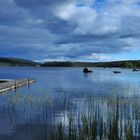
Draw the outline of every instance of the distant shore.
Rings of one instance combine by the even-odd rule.
[[[105,62],[56,62],[58,61],[50,62],[46,62],[43,64],[40,65],[43,67],[102,67],[107,68],[107,67],[111,68],[115,67],[126,68],[140,68],[140,60],[130,60],[126,61],[121,61]]]
[[[126,68],[140,68],[140,60],[130,60],[120,61],[104,62],[77,62],[61,61],[56,61],[40,63],[29,60],[16,58],[4,58],[0,57],[0,66],[24,66],[22,67],[26,66],[41,67],[102,67],[107,68],[107,67],[111,68],[115,67]]]
[[[8,58],[0,57],[0,67],[5,66],[24,66],[22,67],[27,66],[31,66],[36,67],[41,65],[41,64],[30,60],[15,58]]]

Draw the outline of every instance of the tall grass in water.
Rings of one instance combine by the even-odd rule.
[[[107,99],[108,100],[93,99],[94,112],[88,113],[90,112],[79,113],[79,115],[75,117],[72,113],[70,114],[68,128],[63,124],[61,123],[61,127],[62,129],[55,130],[55,134],[60,133],[60,130],[63,130],[63,139],[68,140],[131,140],[135,139],[139,140],[140,138],[140,111],[138,108],[138,104],[135,104],[135,102],[131,102],[131,99],[118,99],[111,101]],[[60,139],[59,135],[57,135],[56,140]],[[106,105],[106,109],[101,105]],[[96,107],[99,109],[97,112]]]
[[[25,135],[33,133],[35,136],[35,138],[30,140],[91,140],[134,140],[132,139],[140,140],[140,110],[139,106],[140,104],[139,99],[127,98],[113,98],[103,97],[101,98],[93,97],[76,100],[68,97],[60,98],[53,99],[48,97],[40,97],[35,98],[35,97],[31,95],[24,97],[26,98],[21,97],[17,94],[14,98],[10,98],[9,102],[6,109],[0,109],[0,120],[2,115],[6,114],[5,118],[9,118],[10,124],[10,129],[14,128],[14,132],[21,130],[21,132],[25,131],[26,133]],[[24,125],[19,125],[18,120],[23,118],[27,119]],[[18,114],[19,105],[23,107],[20,111],[21,115]],[[22,116],[24,113],[24,117]]]

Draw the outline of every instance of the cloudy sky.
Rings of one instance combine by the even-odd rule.
[[[40,61],[64,60],[67,61],[110,61],[115,60],[136,59],[140,59],[140,0],[0,0],[0,57],[14,57],[23,58]]]

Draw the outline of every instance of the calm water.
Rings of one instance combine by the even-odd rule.
[[[82,68],[49,68],[17,67],[0,67],[0,78],[13,79],[23,79],[28,77],[36,79],[36,83],[31,84],[29,88],[26,86],[20,88],[16,91],[11,91],[0,96],[0,140],[7,140],[11,139],[16,140],[20,140],[24,139],[35,140],[34,135],[41,131],[42,127],[36,130],[36,121],[40,125],[45,123],[43,122],[51,123],[53,122],[54,124],[61,120],[67,126],[67,113],[71,111],[75,113],[75,117],[78,111],[86,111],[85,99],[87,103],[92,96],[97,98],[112,97],[116,96],[135,99],[140,97],[140,72],[134,72],[130,69],[122,69],[116,68],[123,72],[120,74],[114,74],[112,71],[117,69],[101,68],[94,68],[93,73],[85,74],[82,72]],[[26,129],[28,124],[32,124],[32,132]],[[38,119],[38,115],[46,116],[45,117]],[[29,136],[26,132],[30,132]],[[45,111],[43,110],[45,106]],[[106,105],[102,103],[102,105]]]
[[[125,96],[132,96],[139,95],[140,87],[139,89],[140,83],[140,72],[134,72],[133,73],[131,69],[119,69],[123,72],[120,74],[115,74],[112,72],[114,69],[93,68],[93,73],[87,74],[83,74],[82,72],[82,68],[34,68],[26,67],[22,68],[18,67],[3,67],[5,68],[0,68],[0,78],[13,79],[17,79],[26,78],[28,77],[36,79],[36,83],[31,85],[29,92],[34,92],[38,93],[43,92],[50,93],[54,95],[58,93],[70,94],[70,95],[74,96],[78,96],[90,94],[93,95],[106,96],[112,94],[119,94]],[[25,88],[21,88],[16,91],[18,92],[24,92],[22,93],[28,92],[26,86]]]

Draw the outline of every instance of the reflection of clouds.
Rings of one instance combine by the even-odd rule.
[[[134,82],[135,83],[129,82],[128,83],[122,82],[121,87],[121,89],[119,89],[123,92],[119,94],[121,94],[126,97],[129,96],[127,97],[131,96],[129,97],[133,96],[138,95],[140,94],[140,89],[139,84]]]
[[[130,70],[129,69],[111,68],[112,69],[106,68],[107,69],[99,68],[95,68],[93,74],[88,77],[88,78],[91,82],[92,83],[94,88],[97,93],[101,93],[99,92],[106,94],[108,91],[108,94],[117,94],[125,96],[130,96],[135,95],[140,93],[140,87],[139,89],[140,83],[138,78],[137,78],[139,75],[139,73],[134,73]],[[123,72],[120,74],[115,74],[111,71],[115,71],[113,70],[118,70]]]
[[[67,93],[74,96],[78,96],[86,94],[90,94],[92,95],[96,94],[99,95],[103,95],[116,94],[131,95],[139,93],[139,89],[140,81],[138,78],[140,74],[139,72],[131,72],[133,71],[129,69],[111,68],[91,68],[93,71],[93,73],[85,74],[83,72],[83,68],[8,68],[8,70],[5,68],[0,68],[1,69],[0,74],[0,76],[7,75],[9,75],[9,69],[10,71],[10,76],[8,76],[8,78],[12,78],[27,77],[27,75],[31,75],[29,76],[37,80],[37,82],[30,86],[30,92],[42,93],[46,92],[46,94],[50,93],[51,94],[56,95],[56,93],[62,93],[66,94]],[[18,91],[27,93],[27,91],[25,87],[18,89]],[[118,70],[122,72],[121,74],[115,74],[111,71],[115,71],[113,70]]]
[[[33,84],[28,92],[24,87],[18,90],[22,94],[14,94],[14,92],[10,92],[10,94],[6,95],[0,96],[0,105],[4,105],[4,110],[0,109],[0,124],[4,128],[0,130],[0,134],[4,133],[9,132],[10,121],[17,123],[13,125],[20,125],[25,124],[31,121],[31,123],[36,123],[38,118],[43,120],[41,120],[43,125],[46,123],[53,121],[54,124],[60,122],[68,127],[68,121],[71,110],[76,118],[79,112],[88,114],[88,112],[100,111],[101,116],[106,116],[110,108],[114,106],[114,101],[112,98],[116,96],[116,94],[121,95],[125,97],[131,97],[136,96],[140,97],[140,81],[138,78],[140,73],[134,73],[130,70],[124,69],[118,69],[122,71],[122,74],[115,75],[112,71],[116,69],[93,68],[93,73],[88,74],[84,75],[81,68],[43,68],[38,72],[37,68],[32,69],[34,70],[30,69],[30,73],[32,78],[36,78],[37,83]],[[16,77],[19,72],[24,77],[24,70],[28,72],[28,68],[15,68],[12,72],[10,67],[10,72],[11,70],[10,76]],[[13,110],[11,110],[15,108],[9,108],[9,110],[6,108],[9,103],[4,101],[10,101],[11,98],[16,108]],[[9,73],[9,70],[5,72],[5,68],[1,68],[0,75]],[[9,111],[13,111],[17,112],[11,116],[9,116]],[[125,101],[123,100],[121,104],[128,103],[130,100]],[[103,96],[110,97],[107,101]],[[131,113],[132,107],[128,106]],[[126,111],[122,107],[121,112]],[[49,93],[47,92],[51,89],[52,92]],[[16,130],[15,134],[17,135],[18,131]],[[21,132],[22,134],[26,135],[26,133]],[[91,99],[94,95],[94,100]],[[140,100],[137,100],[138,105]],[[41,125],[38,129],[40,130]],[[72,110],[69,109],[72,107]],[[8,120],[8,122],[4,120]]]
[[[116,110],[117,101],[119,103],[119,107],[120,113],[124,117],[133,118],[132,113],[136,107],[138,107],[140,102],[140,98],[117,98],[116,96],[104,97],[84,96],[86,97],[78,98],[76,99],[75,97],[72,101],[72,102],[76,100],[76,108],[72,113],[71,111],[73,118],[74,124],[77,124],[77,118],[81,116],[78,115],[84,114],[82,115],[88,116],[92,115],[98,117],[95,115],[99,114],[98,115],[103,117],[103,121],[106,122],[108,122],[107,117],[108,119],[109,115],[113,116]],[[70,112],[66,111],[62,112],[59,112],[55,117],[57,125],[58,124],[61,122],[64,126],[68,126],[69,122],[69,120]],[[124,123],[124,120],[121,121]],[[120,118],[123,119],[125,118]]]
[[[94,82],[96,80],[100,82],[107,81],[112,81],[117,79],[115,78],[119,78],[120,75],[117,75],[117,76],[113,73],[114,69],[112,68],[105,68],[107,69],[101,68],[96,68],[95,67],[94,72],[91,78]]]
[[[61,122],[63,125],[68,126],[69,124],[69,115],[67,114],[70,114],[66,111],[60,113],[55,115],[55,122],[53,123],[59,124]]]
[[[59,88],[59,92],[62,92],[79,95],[82,94],[93,94],[102,95],[117,94],[127,96],[131,96],[135,94],[138,94],[140,90],[139,86],[140,84],[138,78],[138,73],[134,73],[130,70],[126,69],[114,68],[105,68],[107,69],[101,68],[93,68],[93,73],[85,74],[83,73],[81,68],[71,68],[71,71],[70,69],[66,69],[62,72],[66,72],[64,75],[62,74],[58,84],[59,86],[59,84],[64,88]],[[111,71],[115,71],[113,70],[119,70],[123,72],[120,74],[115,74]]]

